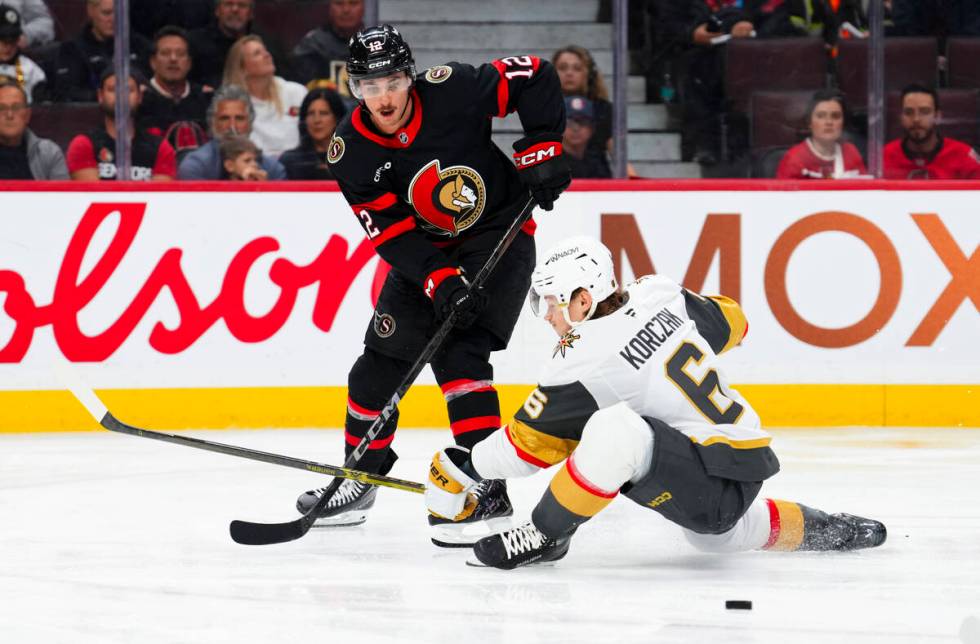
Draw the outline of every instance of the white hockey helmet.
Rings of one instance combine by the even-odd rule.
[[[548,304],[542,300],[550,296],[554,297],[568,324],[574,326],[581,322],[573,322],[568,316],[568,306],[574,292],[581,287],[588,290],[592,298],[592,304],[588,313],[582,321],[588,320],[594,314],[597,304],[617,291],[618,285],[615,277],[611,253],[599,240],[586,236],[576,236],[565,239],[549,249],[535,268],[529,293],[529,303],[535,315],[543,318],[548,310]]]

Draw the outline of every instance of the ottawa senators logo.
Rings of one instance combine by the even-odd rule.
[[[445,81],[449,78],[453,71],[451,67],[443,65],[435,66],[427,70],[424,78],[431,83],[437,84]]]
[[[345,144],[343,140],[340,136],[334,136],[331,141],[328,147],[327,160],[330,164],[335,164],[341,159],[345,151]]]
[[[452,166],[442,171],[438,158],[421,169],[411,181],[408,192],[409,200],[423,222],[423,226],[431,232],[443,235],[456,236],[466,229],[474,225],[483,213],[486,199],[486,191],[483,179],[475,170],[466,166]]]

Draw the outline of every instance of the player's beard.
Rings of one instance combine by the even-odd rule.
[[[908,134],[910,140],[917,144],[921,144],[932,139],[936,131],[935,126],[928,128],[911,129]]]

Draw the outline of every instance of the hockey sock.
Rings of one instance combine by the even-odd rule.
[[[829,533],[835,529],[828,514],[819,510],[794,502],[770,499],[765,499],[768,506],[770,518],[770,533],[767,541],[761,548],[765,550],[789,551],[806,550],[824,550],[835,549],[833,536]]]
[[[574,453],[554,477],[544,494],[532,513],[532,521],[539,531],[552,539],[572,532],[580,525],[605,508],[618,493],[618,489],[610,491],[599,488],[585,478],[575,465]]]
[[[356,469],[367,472],[385,474],[389,471],[396,457],[390,447],[397,427],[398,413],[397,408],[386,424],[382,427],[375,440],[373,440],[357,465]],[[348,403],[345,424],[345,459],[352,453],[380,413],[380,410],[371,409],[360,405],[348,397]]]
[[[470,449],[501,427],[499,399],[497,393],[489,380],[457,379],[440,385],[447,404],[451,430],[457,445]]]

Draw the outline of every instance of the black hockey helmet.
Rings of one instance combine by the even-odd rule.
[[[346,67],[352,91],[357,96],[355,84],[360,80],[380,77],[406,70],[413,82],[416,75],[414,58],[408,45],[396,28],[388,24],[381,25],[365,28],[354,35],[349,42],[349,54]]]

